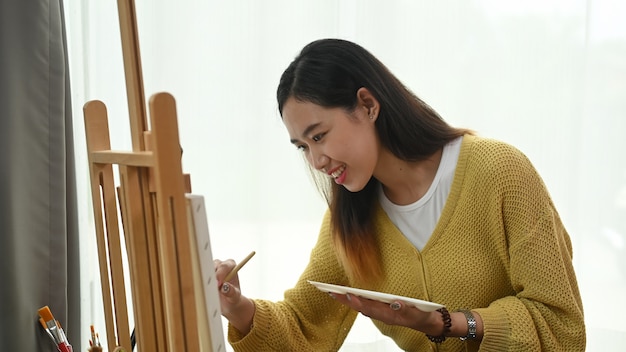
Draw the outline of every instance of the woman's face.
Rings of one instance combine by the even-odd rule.
[[[303,152],[307,160],[314,168],[323,172],[350,191],[355,192],[362,190],[369,181],[372,176],[378,160],[379,150],[379,142],[375,127],[375,122],[377,115],[376,109],[359,104],[354,111],[348,112],[341,108],[326,108],[310,102],[301,102],[290,97],[283,106],[282,117],[292,143]]]

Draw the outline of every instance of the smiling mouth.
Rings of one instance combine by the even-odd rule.
[[[331,172],[328,174],[332,177],[336,179],[337,178],[345,171],[346,167],[345,165],[342,165]]]

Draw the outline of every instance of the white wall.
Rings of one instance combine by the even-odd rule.
[[[177,98],[181,138],[184,150],[183,168],[192,175],[193,192],[205,196],[215,257],[240,259],[253,249],[258,254],[240,274],[247,296],[279,300],[300,274],[315,239],[324,204],[313,187],[300,156],[290,144],[276,109],[275,90],[280,75],[302,46],[319,37],[339,37],[359,42],[386,63],[411,89],[441,113],[451,124],[476,129],[480,134],[511,142],[527,154],[544,178],[572,238],[577,272],[586,312],[589,351],[617,351],[626,342],[625,305],[620,304],[626,292],[626,140],[626,2],[605,0],[453,1],[410,1],[302,0],[244,1],[142,0],[136,2],[146,96],[166,90]],[[125,89],[116,2],[97,0],[65,0],[69,40],[81,211],[84,288],[84,320],[105,328],[101,321],[98,270],[96,262],[81,109],[86,100],[103,100],[109,109],[114,149],[130,149]],[[359,319],[343,351],[390,351],[394,345],[380,335],[366,319]]]

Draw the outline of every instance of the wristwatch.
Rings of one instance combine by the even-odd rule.
[[[468,310],[464,309],[459,309],[458,311],[463,313],[465,316],[467,320],[468,330],[468,334],[465,336],[460,338],[461,341],[476,339],[477,327],[476,321],[474,316],[472,312]]]

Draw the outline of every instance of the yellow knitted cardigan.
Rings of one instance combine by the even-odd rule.
[[[421,332],[404,327],[388,325],[372,320],[381,332],[390,337],[405,351],[569,351],[584,351],[586,339],[582,304],[573,267],[571,242],[543,182],[528,159],[514,147],[498,141],[467,135],[463,140],[451,190],[438,223],[423,251],[418,251],[390,221],[381,208],[376,215],[376,226],[385,277],[383,282],[360,287],[444,304],[451,311],[460,308],[469,308],[481,315],[484,325],[484,338],[480,341],[463,342],[453,337],[438,345],[432,344]],[[227,339],[236,351],[260,352],[265,351],[338,351],[358,314],[309,284],[307,280],[353,286],[338,261],[330,238],[329,213],[324,218],[317,243],[311,252],[310,261],[294,288],[287,290],[282,301],[255,300],[256,309],[252,330],[244,337],[230,325]]]

